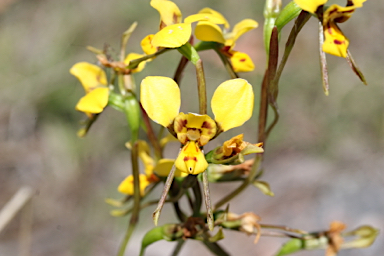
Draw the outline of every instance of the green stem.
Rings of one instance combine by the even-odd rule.
[[[264,24],[263,32],[265,51],[266,49],[267,56],[269,56],[270,41],[271,37],[272,31],[275,25],[275,22],[280,12],[281,6],[281,0],[266,0],[263,14],[265,19]]]
[[[207,103],[206,88],[206,84],[203,66],[202,60],[200,59],[199,59],[196,64],[196,72],[198,89],[199,103],[199,113],[202,115],[206,115],[207,113]]]
[[[134,192],[134,202],[131,219],[130,220],[126,233],[117,255],[119,256],[123,256],[126,249],[127,245],[139,219],[140,205],[140,198],[141,200],[140,191],[139,175],[138,156],[138,145],[136,141],[133,144],[131,152],[132,170],[133,174]]]
[[[166,52],[174,49],[169,48],[165,48],[158,51],[153,54],[147,55],[141,58],[140,58],[130,61],[129,65],[126,67],[129,69],[133,69],[137,68],[137,66],[141,63],[139,62],[145,61],[152,58],[162,54]]]
[[[273,82],[273,83],[278,84],[280,78],[283,70],[287,61],[291,51],[295,43],[296,38],[298,34],[301,30],[302,28],[312,15],[307,12],[303,11],[299,14],[299,15],[295,22],[295,23],[291,31],[288,39],[285,46],[284,54],[277,70],[275,78]]]

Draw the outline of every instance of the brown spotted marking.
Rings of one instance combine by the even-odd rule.
[[[181,132],[183,128],[187,125],[187,120],[185,119],[180,119],[177,121],[177,125],[176,128],[177,128],[176,132],[179,133]]]
[[[205,121],[204,121],[201,127],[201,128],[212,129],[213,128],[209,122]]]

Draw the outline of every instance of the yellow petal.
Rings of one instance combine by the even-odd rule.
[[[106,87],[101,87],[93,90],[80,99],[76,106],[76,110],[87,113],[93,113],[91,114],[101,113],[108,103],[109,93],[109,89]]]
[[[150,5],[158,11],[160,15],[160,22],[164,24],[162,25],[161,23],[160,27],[162,28],[165,26],[163,25],[168,26],[173,24],[180,23],[182,19],[182,15],[180,10],[176,4],[171,1],[165,0],[151,0]]]
[[[245,33],[249,31],[258,27],[258,23],[255,21],[251,19],[244,19],[235,25],[231,34],[227,38],[227,42],[226,40],[225,45],[229,45],[230,46],[234,45],[238,38]]]
[[[133,195],[134,194],[133,175],[130,175],[124,179],[120,184],[118,187],[118,191],[121,193],[129,195]],[[147,178],[144,174],[140,174],[139,176],[140,188],[140,194],[142,197],[145,193],[145,189],[150,183],[147,179]]]
[[[325,4],[328,0],[294,0],[295,3],[302,9],[306,11],[311,13],[315,13],[318,7]]]
[[[245,53],[234,51],[231,53],[233,54],[230,58],[233,68],[235,72],[249,72],[254,70],[254,64],[251,58]]]
[[[173,159],[160,159],[154,169],[154,172],[158,175],[162,177],[164,177],[168,176],[170,171],[174,164],[175,160]],[[175,177],[184,177],[188,175],[187,173],[184,173],[177,169],[176,169],[175,173]]]
[[[215,16],[219,19],[224,21],[224,26],[227,30],[230,27],[228,22],[221,13],[218,12],[210,8],[206,8],[208,7],[202,9],[198,12],[201,13],[206,13],[211,14]]]
[[[353,6],[356,7],[362,7],[364,2],[367,0],[350,0],[351,3],[352,1]]]
[[[192,23],[198,21],[208,21],[215,24],[225,24],[227,21],[221,17],[218,16],[210,13],[200,13],[192,15],[191,15],[184,19],[184,22],[187,23]]]
[[[323,44],[323,51],[329,54],[335,55],[336,56],[345,58],[347,55],[347,49],[349,44],[348,40],[338,28],[335,24],[329,24],[332,26],[324,30],[325,40]]]
[[[154,36],[155,35],[151,34],[142,39],[141,44],[142,49],[145,54],[150,55],[155,53],[156,51],[157,53],[157,48],[152,45],[152,43],[151,43]]]
[[[189,41],[192,32],[191,28],[191,24],[187,23],[178,23],[180,24],[176,24],[165,27],[157,33],[154,36],[152,40],[152,44],[154,47],[175,48],[179,47],[185,44]]]
[[[211,103],[212,110],[215,116],[215,119],[219,124],[224,131],[228,130],[235,127],[241,126],[245,122],[250,119],[252,115],[254,103],[254,96],[252,87],[246,80],[238,78],[239,79],[234,79],[223,82],[216,90],[214,93]]]
[[[85,62],[80,62],[76,64],[70,69],[70,73],[79,79],[84,88],[85,91],[88,92],[97,87],[101,85],[107,85],[107,80],[105,72],[99,66],[95,65]]]
[[[225,40],[222,32],[220,27],[217,25],[210,22],[204,21],[199,21],[195,29],[195,37],[202,41],[209,41],[221,43],[225,43]]]
[[[137,59],[138,59],[145,56],[144,54],[130,53],[126,56],[126,57],[124,61],[125,64],[128,65],[129,65],[130,61]],[[137,67],[138,68],[132,69],[132,73],[136,73],[142,71],[144,68],[146,64],[146,61],[142,61]]]
[[[208,164],[203,153],[194,141],[190,141],[181,149],[180,153],[175,162],[175,164],[176,168],[185,173],[190,174],[196,175],[205,171],[208,166]]]
[[[149,76],[142,80],[141,85],[141,102],[143,107],[147,113],[150,118],[154,121],[165,127],[171,124],[179,112],[181,102],[180,101],[180,90],[178,86],[174,80],[170,78],[166,77],[156,76]]]

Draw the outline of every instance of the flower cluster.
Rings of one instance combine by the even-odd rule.
[[[222,229],[230,229],[256,236],[256,243],[265,229],[273,229],[273,235],[293,238],[281,248],[277,255],[281,256],[303,249],[326,249],[326,255],[335,256],[340,249],[369,246],[376,238],[379,231],[369,226],[364,226],[350,232],[343,232],[346,226],[340,222],[333,222],[329,230],[311,233],[278,225],[263,225],[259,216],[249,211],[240,215],[226,209],[220,210],[250,185],[258,188],[264,195],[275,196],[268,183],[260,179],[264,171],[263,162],[264,145],[270,132],[279,119],[279,112],[277,102],[279,80],[288,57],[302,26],[308,21],[312,14],[318,18],[325,37],[320,53],[324,60],[324,52],[346,58],[356,73],[362,77],[348,50],[349,41],[337,25],[350,18],[355,9],[361,7],[365,0],[348,0],[345,8],[338,5],[325,6],[328,0],[294,0],[280,12],[281,0],[267,0],[265,9],[264,38],[268,60],[261,88],[258,127],[258,143],[254,144],[244,141],[243,133],[235,136],[208,152],[204,153],[204,147],[222,133],[242,125],[252,118],[255,103],[254,88],[248,81],[239,77],[238,72],[251,72],[256,67],[248,54],[237,50],[236,43],[242,35],[258,27],[258,23],[252,19],[243,19],[231,29],[227,19],[220,13],[210,8],[205,8],[183,19],[182,13],[176,4],[169,0],[151,0],[150,5],[160,14],[160,22],[152,34],[148,34],[139,42],[143,53],[126,53],[127,43],[138,23],[133,23],[131,27],[122,34],[120,51],[117,57],[107,49],[87,48],[96,54],[97,63],[79,62],[71,67],[70,73],[78,79],[84,88],[85,94],[76,105],[76,110],[86,113],[87,123],[78,135],[84,136],[107,106],[123,113],[127,121],[130,139],[125,145],[131,152],[131,171],[116,189],[125,196],[121,199],[106,199],[107,203],[120,208],[110,212],[114,216],[124,216],[132,214],[124,241],[117,255],[123,255],[130,236],[138,221],[141,209],[158,203],[152,217],[156,226],[164,203],[172,203],[179,222],[156,227],[147,232],[142,241],[140,255],[144,255],[145,247],[158,240],[179,241],[175,253],[187,238],[200,240],[216,255],[228,254],[215,242],[224,238]],[[188,61],[195,65],[198,99],[188,99],[199,104],[199,113],[181,112],[181,78]],[[170,51],[181,53],[180,61],[173,78],[159,75],[147,75],[140,83],[135,83],[135,74],[157,62],[158,58]],[[214,79],[221,82],[218,86],[206,83],[203,64],[198,52],[209,49],[218,54],[231,79]],[[240,186],[227,194],[213,205],[210,198],[209,182],[235,182],[243,182]],[[297,18],[287,41],[283,57],[279,64],[278,51],[279,31],[295,17]],[[163,183],[164,187],[159,201],[145,201],[157,185]],[[171,158],[167,158],[166,144],[173,140],[179,143],[179,153],[174,152]],[[207,100],[207,86],[214,90],[211,100]],[[268,109],[270,105],[273,109],[274,120],[270,123]],[[190,209],[178,203],[184,195]],[[215,226],[220,228],[216,235],[209,234]],[[206,213],[200,209],[205,198]],[[345,236],[356,236],[356,240],[346,240]],[[208,115],[207,104],[214,116]],[[251,154],[255,154],[254,158],[244,159]],[[164,137],[165,128],[170,132]],[[161,126],[155,128],[153,122]],[[326,74],[326,67],[321,71]],[[202,180],[203,188],[199,185]]]
[[[176,168],[186,173],[195,175],[205,171],[208,165],[204,155],[200,148],[207,144],[212,139],[222,132],[240,126],[250,118],[252,114],[254,102],[254,98],[252,86],[245,79],[237,79],[229,80],[221,84],[216,90],[213,96],[211,103],[212,110],[215,116],[214,120],[207,115],[202,115],[191,113],[185,114],[179,111],[181,103],[180,96],[180,89],[173,79],[165,77],[156,77],[146,77],[141,84],[141,100],[143,107],[146,111],[151,119],[170,130],[177,138],[183,146],[175,162]]]

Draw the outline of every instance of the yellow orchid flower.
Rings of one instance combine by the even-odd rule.
[[[160,180],[158,176],[162,177],[166,177],[169,173],[175,161],[174,159],[160,159],[156,164],[154,159],[150,155],[150,150],[148,145],[145,141],[139,140],[138,143],[138,154],[140,159],[144,165],[144,170],[145,174],[139,174],[140,192],[141,196],[145,195],[145,190],[147,186]],[[124,194],[133,195],[134,191],[133,184],[133,175],[129,175],[122,181],[118,187],[118,191]],[[179,170],[176,170],[175,177],[184,177],[188,174],[183,173]],[[126,143],[127,148],[131,149],[130,143]]]
[[[167,26],[179,23],[181,23],[182,19],[182,15],[180,10],[176,4],[171,1],[167,0],[151,0],[150,5],[159,12],[160,16],[160,30]]]
[[[254,97],[252,86],[245,79],[234,79],[223,82],[216,90],[211,101],[211,107],[215,116],[214,120],[207,115],[202,115],[191,113],[185,114],[179,111],[181,103],[180,96],[180,89],[174,80],[168,77],[152,76],[148,76],[141,82],[141,99],[142,105],[148,115],[152,120],[169,129],[178,139],[183,146],[175,162],[176,168],[185,173],[196,175],[205,171],[208,165],[201,148],[220,133],[241,125],[251,117],[253,111]]]
[[[108,103],[109,94],[109,90],[106,75],[104,71],[99,66],[84,62],[77,63],[70,69],[70,73],[79,79],[85,91],[86,95],[80,99],[76,106],[76,110],[89,114],[94,114],[101,113]]]
[[[347,6],[343,7],[336,4],[331,5],[323,14],[323,24],[325,40],[323,44],[323,51],[336,56],[345,58],[347,55],[347,50],[349,45],[349,41],[338,27],[337,23],[341,23],[347,21],[351,16],[355,9],[361,7],[366,0],[347,0]],[[311,13],[315,14],[318,9],[323,7],[323,5],[329,0],[295,0],[295,3],[301,7],[302,9]]]
[[[245,33],[258,27],[258,23],[251,19],[245,19],[236,24],[231,32],[227,32],[229,25],[226,19],[219,13],[209,8],[204,8],[197,14],[189,16],[183,21],[186,23],[198,22],[195,29],[195,35],[199,40],[216,42],[222,44],[221,52],[230,59],[235,72],[248,72],[254,70],[254,65],[250,57],[246,53],[235,51],[233,49],[238,38]],[[224,30],[221,29],[219,25],[224,25]]]
[[[191,25],[187,23],[182,23],[182,15],[180,10],[174,2],[167,0],[151,0],[150,5],[158,11],[160,15],[160,21],[159,32],[153,35],[154,34],[147,35],[141,42],[141,46],[143,50],[146,54],[152,54],[156,52],[161,48],[177,48],[187,43],[192,35]]]
[[[247,146],[251,145],[255,147],[257,147],[256,153],[263,153],[264,151],[262,147],[263,143],[252,144],[243,140],[243,134],[240,134],[226,141],[225,141],[220,149],[222,150],[224,157],[229,157],[238,154],[244,150]]]
[[[243,156],[256,153],[263,153],[264,151],[262,147],[263,143],[252,144],[243,140],[243,133],[231,138],[231,139],[226,141],[220,146],[211,151],[206,154],[206,158],[209,163],[218,164],[222,164],[237,165],[243,163],[245,160]]]

